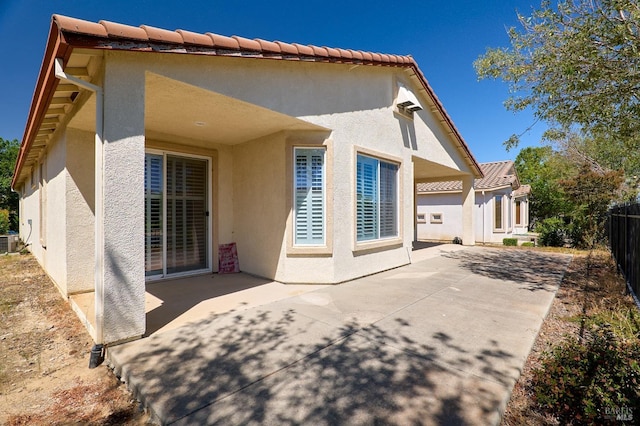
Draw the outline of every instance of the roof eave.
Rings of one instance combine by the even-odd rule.
[[[66,63],[71,53],[70,46],[65,42],[64,37],[54,20],[52,20],[51,26],[46,47],[37,82],[35,87],[22,141],[19,151],[14,170],[11,186],[14,190],[21,172],[36,135],[44,117],[44,115],[53,95],[57,81],[55,76],[54,65],[56,58],[62,58]]]
[[[430,99],[442,116],[444,122],[451,131],[459,145],[459,146],[474,172],[475,172],[474,177],[479,179],[484,177],[484,175],[479,164],[471,152],[466,142],[457,128],[441,102],[428,82],[428,81],[413,58],[410,66],[418,77]]]

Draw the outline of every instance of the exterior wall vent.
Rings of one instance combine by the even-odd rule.
[[[398,94],[396,100],[396,105],[398,112],[411,118],[413,117],[413,113],[423,109],[417,98],[414,93],[402,84],[398,82]]]

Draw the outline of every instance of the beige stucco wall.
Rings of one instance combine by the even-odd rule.
[[[39,216],[38,193],[38,188],[31,185],[31,175],[36,172],[33,168],[23,186],[21,194],[19,230],[20,239],[26,244],[29,250],[42,265],[42,248],[39,243]]]
[[[494,191],[476,191],[474,208],[475,220],[475,242],[482,243],[502,244],[504,238],[509,238],[518,233],[526,233],[526,226],[520,227],[515,227],[514,222],[515,207],[513,198],[509,189]],[[426,214],[426,223],[418,223],[418,239],[451,241],[455,236],[460,237],[462,233],[462,217],[461,192],[450,193],[420,194],[418,198],[417,212]],[[494,219],[495,197],[498,193],[506,198],[503,210],[504,229],[497,231],[494,227]],[[439,224],[430,223],[430,213],[443,213],[443,223]]]
[[[267,138],[241,143],[233,147],[231,158],[221,154],[219,158],[218,204],[221,208],[230,202],[234,210],[230,216],[217,212],[218,242],[237,241],[241,268],[249,272],[288,282],[339,282],[408,263],[413,233],[413,182],[412,157],[423,158],[440,163],[455,172],[470,172],[461,155],[455,150],[440,122],[428,111],[427,100],[422,98],[427,110],[416,114],[413,121],[395,114],[393,104],[397,81],[411,84],[410,79],[402,69],[330,64],[224,58],[212,58],[178,55],[141,55],[129,52],[110,52],[107,59],[127,67],[127,75],[156,74],[307,121],[329,129],[334,148],[332,167],[334,184],[330,196],[337,201],[331,214],[333,221],[333,256],[287,256],[286,249],[287,234],[283,219],[288,213],[284,199],[286,186],[292,184],[284,179],[285,151],[281,141]],[[399,243],[390,248],[362,252],[355,250],[355,158],[360,147],[381,157],[400,161],[401,222]],[[124,80],[121,84],[131,86],[137,79]],[[230,173],[223,171],[223,166],[232,169]],[[217,142],[213,133],[210,144]]]
[[[51,278],[64,296],[68,295],[66,268],[67,268],[66,253],[67,244],[65,232],[66,220],[66,171],[65,167],[66,147],[66,134],[60,131],[56,134],[38,163],[34,168],[35,178],[35,186],[31,187],[30,182],[26,182],[26,191],[23,195],[23,209],[20,220],[20,238],[29,244],[29,249]],[[41,234],[42,226],[40,209],[41,205],[40,195],[45,196],[43,218],[45,231]],[[44,189],[42,195],[40,185],[40,162],[44,163],[43,174]]]
[[[279,134],[234,146],[233,151],[233,161],[236,166],[233,171],[234,236],[236,241],[242,270],[265,277],[276,277],[278,262],[281,255],[286,222],[285,199],[286,188],[283,184],[285,180],[285,143],[283,134]]]
[[[66,253],[67,275],[67,290],[69,294],[94,290],[95,285],[94,276],[94,240],[95,218],[94,214],[95,204],[95,163],[94,159],[95,145],[95,133],[68,128],[66,134],[67,147],[66,152],[66,232],[67,246]]]
[[[143,335],[145,331],[144,225],[144,162],[145,153],[144,118],[145,109],[144,98],[145,88],[143,71],[120,59],[120,55],[108,55],[105,65],[104,78],[104,130],[103,183],[104,193],[103,220],[100,224],[104,237],[104,264],[102,277],[104,284],[104,342],[112,342]]]

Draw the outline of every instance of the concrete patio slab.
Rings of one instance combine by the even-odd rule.
[[[259,382],[176,421],[176,425],[209,424],[254,425],[270,424],[349,425],[387,424],[410,425],[474,424],[480,419],[499,420],[499,414],[495,409],[503,390],[502,386],[455,369],[450,369],[358,335],[353,335],[293,365],[279,374],[272,375]]]
[[[453,251],[435,247],[411,265],[335,286],[330,286],[247,309],[209,315],[169,331],[108,349],[109,361],[159,421],[164,424],[259,424],[267,423],[368,424],[494,424],[498,421],[571,257],[516,249],[462,248],[455,246]]]

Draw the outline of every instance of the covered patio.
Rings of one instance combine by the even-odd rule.
[[[328,286],[326,285],[300,285],[284,284],[243,273],[234,274],[206,274],[147,283],[145,294],[146,336],[173,330],[189,323],[210,319],[218,315],[233,312],[239,312],[283,299],[301,295]],[[95,329],[95,292],[70,295],[71,306],[88,328]]]

